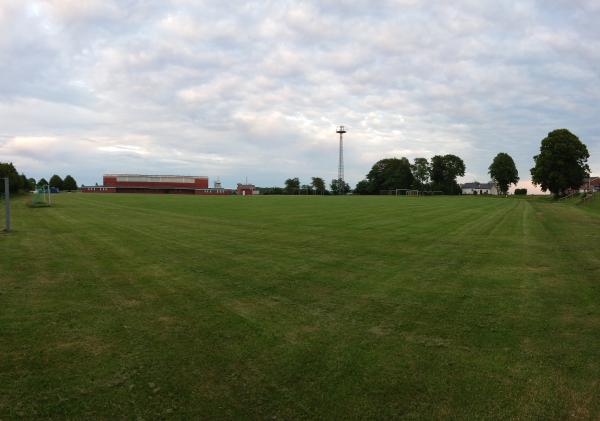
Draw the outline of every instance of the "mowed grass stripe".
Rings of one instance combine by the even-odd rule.
[[[597,392],[598,360],[593,342],[597,341],[598,303],[593,277],[598,269],[597,256],[587,248],[596,245],[594,216],[571,206],[557,206],[540,201],[489,198],[309,197],[269,197],[229,198],[75,194],[57,196],[57,207],[46,209],[15,208],[17,234],[2,238],[11,252],[0,258],[10,271],[2,280],[0,324],[4,346],[0,386],[0,414],[59,417],[112,417],[130,414],[143,417],[282,418],[522,418],[593,418],[598,412]],[[587,269],[583,272],[572,270],[571,261]]]

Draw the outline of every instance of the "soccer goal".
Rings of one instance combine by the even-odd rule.
[[[419,190],[407,189],[396,189],[395,192],[396,196],[402,196],[400,195],[411,196],[416,196],[420,195]]]
[[[33,193],[31,199],[31,207],[46,207],[51,205],[51,199],[50,194],[51,196],[50,187],[48,186],[39,186]]]

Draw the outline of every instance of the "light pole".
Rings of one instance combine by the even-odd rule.
[[[11,221],[10,216],[10,200],[9,183],[9,179],[7,176],[5,179],[4,177],[5,197],[5,216],[6,220],[5,225],[5,229],[3,229],[7,232],[10,232],[11,227],[10,225]]]

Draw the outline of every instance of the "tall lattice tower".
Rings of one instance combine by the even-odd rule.
[[[344,183],[344,170],[343,147],[343,134],[346,133],[344,126],[339,126],[336,131],[336,133],[339,133],[339,153],[338,176],[338,187],[342,193],[345,184]]]

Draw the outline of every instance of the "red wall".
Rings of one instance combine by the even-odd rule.
[[[103,179],[103,185],[106,186],[115,186],[117,185],[117,181],[116,177],[112,177],[104,176]]]
[[[237,191],[238,195],[244,195],[244,191],[245,193],[245,195],[252,195],[253,193],[253,189],[249,188],[238,188]]]
[[[103,193],[114,193],[116,192],[116,188],[108,187],[109,188],[104,187],[90,186],[85,186],[87,187],[82,187],[81,190],[82,192]]]
[[[104,186],[127,187],[162,187],[166,188],[171,187],[175,188],[179,187],[194,188],[208,188],[208,178],[195,178],[194,183],[161,182],[118,182],[117,177],[103,176],[103,182]]]
[[[220,192],[216,191],[212,191],[208,192],[206,191],[196,190],[195,193],[197,195],[230,195],[232,194],[232,190],[230,189],[224,189],[224,190]]]

